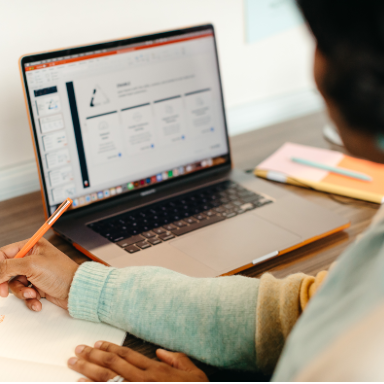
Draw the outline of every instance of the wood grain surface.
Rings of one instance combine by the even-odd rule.
[[[279,184],[283,188],[287,189],[315,203],[340,214],[351,221],[351,227],[343,232],[335,234],[242,272],[244,276],[257,277],[267,271],[280,278],[284,277],[292,273],[301,272],[313,275],[329,266],[354,240],[369,224],[373,216],[379,208],[377,204],[366,203],[347,198],[335,196],[302,188]],[[318,113],[233,137],[231,141],[232,154],[235,167],[244,170],[250,170],[277,149],[284,143],[288,141],[296,143],[339,150],[343,149],[331,145],[322,137],[322,129],[327,119],[324,113]],[[0,203],[0,247],[30,237],[42,225],[44,218],[40,191],[1,202]],[[234,381],[263,380],[263,376],[256,376],[242,373],[223,371],[203,364],[197,363],[207,374],[211,380],[222,381]],[[53,244],[79,264],[90,260],[50,230],[45,237]],[[127,335],[124,345],[142,353],[154,359],[156,346],[138,339],[131,335]]]

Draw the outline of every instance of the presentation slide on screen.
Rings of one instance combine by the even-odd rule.
[[[37,110],[39,116],[44,116],[54,114],[60,111],[61,109],[61,105],[59,95],[58,93],[53,93],[55,94],[50,94],[46,96],[41,96],[36,98],[36,102]]]
[[[71,183],[72,184],[68,184],[61,187],[52,189],[52,199],[55,201],[59,202],[63,202],[66,198],[71,197],[69,198],[74,198],[76,194],[76,191],[75,184]]]
[[[58,115],[43,117],[40,120],[41,133],[44,134],[59,130],[64,128],[64,122],[62,114],[58,114]]]
[[[131,52],[104,58],[99,62],[93,62],[92,72],[79,68],[79,73],[75,73],[75,66],[71,66],[71,76],[66,76],[58,86],[39,90],[35,100],[48,177],[50,186],[57,192],[51,194],[59,197],[61,185],[72,181],[72,172],[67,169],[69,163],[76,170],[75,175],[81,174],[85,166],[91,186],[85,190],[83,180],[76,180],[77,192],[84,187],[84,192],[97,191],[98,186],[103,187],[125,180],[129,181],[146,177],[193,162],[221,155],[227,152],[227,147],[222,110],[221,95],[213,38],[203,38],[186,42],[152,48],[135,53]],[[84,148],[85,161],[78,156],[69,158]],[[74,120],[73,110],[78,114],[78,124]]]
[[[45,84],[31,90],[32,103],[36,112],[35,120],[45,175],[52,204],[59,204],[67,197],[91,196],[107,188],[142,179],[197,162],[223,155],[228,152],[214,41],[210,36],[183,42],[123,53],[61,66],[56,73],[52,68],[31,72],[36,78],[36,83]],[[92,70],[87,69],[88,62]]]
[[[51,187],[55,187],[59,185],[73,180],[73,174],[71,166],[66,166],[53,171],[49,172],[49,178],[51,186]]]
[[[59,149],[61,149],[67,146],[67,139],[66,132],[64,131],[60,131],[55,133],[43,136],[42,141],[43,139],[44,149],[47,152]]]
[[[51,169],[57,167],[64,166],[70,163],[70,156],[69,151],[68,149],[64,149],[56,152],[53,152],[46,154],[46,158],[47,168]]]

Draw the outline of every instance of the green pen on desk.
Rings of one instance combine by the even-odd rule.
[[[308,166],[328,171],[338,174],[361,180],[366,181],[372,181],[372,177],[369,176],[365,174],[353,171],[352,171],[342,168],[331,166],[313,161],[300,158],[292,157],[291,160],[292,161],[299,164]]]

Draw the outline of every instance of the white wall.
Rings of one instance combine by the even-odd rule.
[[[1,60],[0,83],[0,168],[27,161],[33,158],[32,148],[18,70],[18,59],[22,54],[87,43],[185,26],[199,23],[212,22],[216,27],[226,103],[228,108],[258,100],[262,100],[312,87],[311,72],[311,64],[312,42],[303,26],[251,45],[245,43],[244,9],[242,0],[67,0],[0,0],[0,44]]]

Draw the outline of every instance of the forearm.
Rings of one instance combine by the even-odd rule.
[[[108,268],[96,263],[85,263],[78,270],[72,284],[69,299],[69,311],[73,317],[91,321],[102,321],[125,330],[138,337],[170,349],[184,352],[193,357],[212,365],[235,369],[260,370],[265,373],[272,373],[289,333],[310,299],[316,292],[326,275],[326,271],[319,273],[316,278],[302,274],[291,275],[281,281],[266,273],[260,280],[236,276],[207,279],[191,278],[159,267],[134,267],[122,269]]]
[[[69,310],[72,316],[91,321],[102,321],[123,329],[136,336],[173,350],[178,350],[209,364],[228,368],[254,370],[256,366],[255,338],[256,314],[259,280],[237,276],[208,279],[191,278],[162,268],[152,267],[134,267],[122,269],[107,268],[95,263],[87,263],[79,268],[72,285],[69,300]]]

